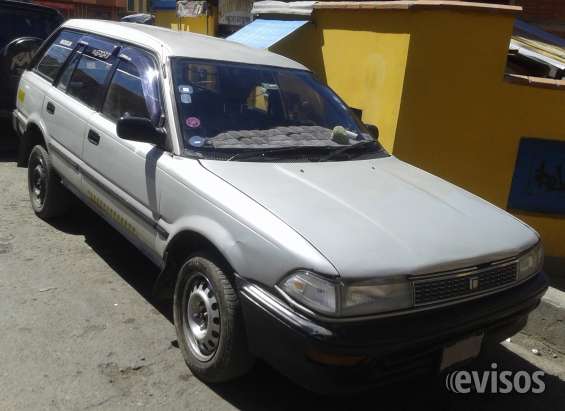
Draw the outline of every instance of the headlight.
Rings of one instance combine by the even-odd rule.
[[[535,247],[525,254],[518,258],[518,270],[516,279],[519,280],[526,278],[542,270],[544,258],[543,248],[540,241]]]
[[[342,301],[340,314],[347,316],[364,315],[402,309],[411,307],[413,303],[412,294],[412,288],[410,283],[404,282],[369,285],[354,285],[344,286],[344,291],[342,294]]]
[[[317,312],[324,314],[343,316],[355,316],[372,314],[408,308],[412,306],[412,288],[409,282],[403,282],[380,284],[364,284],[342,285],[338,284],[305,270],[299,270],[284,279],[279,286],[281,290],[298,303]]]
[[[280,285],[283,291],[287,293],[293,299],[309,308],[322,313],[331,314],[335,315],[337,310],[337,284],[331,282],[307,271],[299,270],[287,277]]]

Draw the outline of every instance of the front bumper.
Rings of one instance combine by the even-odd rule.
[[[548,285],[546,275],[540,272],[528,281],[507,290],[482,298],[446,307],[391,317],[345,322],[323,322],[309,318],[295,311],[283,301],[258,286],[239,279],[238,285],[250,350],[256,355],[302,386],[317,392],[356,391],[365,388],[439,370],[442,348],[471,335],[484,334],[483,350],[491,344],[496,344],[519,331],[526,323],[528,314],[536,308]],[[327,365],[339,358],[358,363],[343,365]]]

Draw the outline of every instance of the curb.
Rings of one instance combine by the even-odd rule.
[[[539,338],[557,351],[565,354],[565,292],[560,291],[550,286],[543,297],[537,309],[530,313],[526,327],[521,331],[526,335]]]

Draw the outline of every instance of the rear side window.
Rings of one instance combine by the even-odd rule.
[[[63,65],[73,50],[78,40],[81,36],[79,33],[63,30],[48,49],[38,64],[36,70],[49,80],[54,80]]]
[[[80,58],[66,85],[66,90],[68,94],[80,100],[90,107],[96,109],[104,92],[106,80],[111,71],[114,58],[114,52],[117,48],[117,46],[105,41],[90,38],[80,39],[88,44],[80,54]]]
[[[156,126],[159,122],[161,114],[160,96],[157,65],[154,58],[148,53],[134,47],[126,47],[120,53],[118,66],[110,84],[102,110],[103,114],[116,121],[123,116],[132,116],[150,118]]]

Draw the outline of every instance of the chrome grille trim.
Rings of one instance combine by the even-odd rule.
[[[516,258],[511,261],[501,262],[483,267],[479,269],[475,267],[448,273],[440,274],[420,279],[416,277],[412,279],[413,301],[414,307],[424,306],[429,305],[462,299],[467,297],[481,294],[510,286],[516,283],[518,262]]]
[[[488,269],[497,266],[501,266],[519,262],[518,261],[519,257],[531,250],[530,248],[528,251],[519,254],[519,255],[495,261],[474,266],[469,266],[462,268],[448,270],[444,271],[436,272],[425,274],[417,274],[408,276],[407,279],[410,281],[417,281],[431,279],[435,279],[443,277],[449,277],[457,275],[464,275],[471,272],[476,272]]]

